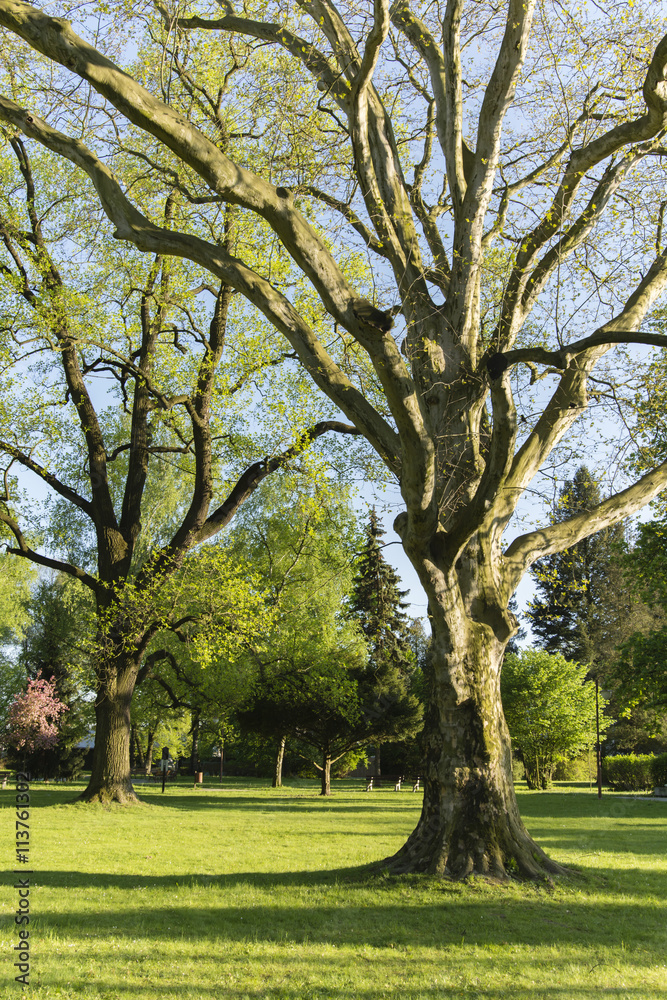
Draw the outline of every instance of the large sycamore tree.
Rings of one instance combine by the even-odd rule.
[[[340,3],[321,0],[118,5],[76,6],[77,25],[18,0],[0,0],[0,23],[25,64],[33,51],[58,98],[43,117],[35,87],[21,99],[0,97],[0,117],[6,125],[76,165],[90,180],[118,239],[151,254],[174,255],[198,264],[246,298],[287,341],[312,380],[369,442],[400,486],[403,505],[394,525],[427,595],[432,634],[423,811],[414,833],[390,864],[395,871],[535,876],[558,869],[525,832],[515,800],[499,679],[504,648],[517,627],[507,602],[530,564],[636,512],[667,484],[665,462],[589,510],[558,523],[513,528],[516,506],[563,440],[584,425],[590,395],[600,407],[615,403],[616,345],[665,344],[665,337],[645,331],[652,308],[667,285],[667,254],[662,250],[661,161],[667,117],[667,41],[656,28],[655,5],[504,0],[494,5],[467,0]],[[186,217],[166,226],[143,211],[117,169],[117,142],[129,155],[143,143],[143,171],[172,178],[192,204],[217,201],[256,221],[309,285],[310,296],[279,280],[247,247],[228,251],[221,232],[199,233]],[[248,143],[237,153],[229,146],[229,108]],[[367,257],[357,281],[349,276],[350,247]],[[128,26],[136,48],[122,49]]]

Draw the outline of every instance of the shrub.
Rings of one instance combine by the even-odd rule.
[[[624,791],[637,791],[651,789],[654,783],[651,771],[651,764],[655,759],[654,755],[637,755],[631,754],[604,758],[603,764],[603,779],[613,790]]]
[[[658,786],[667,786],[667,752],[660,755],[653,757],[650,765],[650,769],[653,785]]]
[[[513,755],[512,764],[512,771],[514,784],[525,779],[525,768],[521,760]]]
[[[571,760],[561,760],[556,763],[554,771],[554,780],[559,781],[582,782],[586,782],[590,780],[596,781],[596,770],[595,755],[592,753],[590,761],[588,754]]]

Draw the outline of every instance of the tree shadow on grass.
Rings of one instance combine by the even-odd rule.
[[[283,981],[278,984],[272,982],[255,987],[235,986],[225,982],[197,985],[196,993],[182,982],[176,982],[172,985],[159,985],[151,980],[150,985],[111,981],[96,981],[93,993],[84,992],[86,986],[58,993],[63,999],[96,997],[146,997],[148,987],[151,998],[169,1000],[176,996],[189,1000],[208,998],[212,1000],[309,1000],[385,1000],[389,994],[386,985],[366,987],[356,984],[351,995],[349,985],[337,985],[328,980],[326,985],[312,982],[313,973],[306,968],[302,973],[310,976],[310,982],[286,982],[287,977],[293,979],[291,971],[285,970]],[[482,1000],[499,1000],[508,996],[516,1000],[598,1000],[602,993],[599,986],[575,985],[568,983],[533,987],[513,984],[510,993],[499,987],[489,988],[470,984],[478,982],[480,976],[493,974],[493,966],[476,958],[460,964],[464,981],[461,986],[426,985],[412,986],[400,983],[400,970],[395,971],[396,982],[391,985],[391,997],[395,1000],[460,1000],[464,994]],[[645,987],[603,986],[604,997],[621,1000],[645,1000],[649,996]],[[33,989],[33,994],[38,998],[42,993]],[[325,969],[321,978],[326,978]]]
[[[530,824],[530,833],[534,840],[548,853],[556,851],[577,851],[581,853],[608,852],[618,855],[627,853],[635,855],[652,855],[658,857],[664,854],[666,837],[664,826],[638,823],[633,822],[623,829],[615,828],[610,843],[610,830],[599,827],[582,828],[578,830],[556,830],[545,828],[536,828],[534,824]],[[656,871],[656,877],[660,877],[660,873]]]
[[[262,890],[313,888],[350,891],[370,891],[382,897],[384,891],[402,890],[423,899],[426,894],[436,893],[441,900],[463,901],[467,904],[480,894],[489,902],[499,901],[499,905],[531,905],[535,902],[548,902],[552,888],[549,883],[515,882],[499,883],[479,877],[460,882],[434,876],[417,874],[397,876],[389,875],[384,868],[382,859],[368,864],[329,869],[303,870],[282,872],[240,871],[215,874],[196,872],[158,875],[137,873],[61,871],[40,871],[33,876],[34,884],[58,888],[95,890],[100,889],[140,890],[151,889],[182,889],[186,886],[224,890],[233,890],[240,886],[252,886]],[[641,906],[632,899],[632,886],[640,896],[646,891],[645,879],[650,878],[650,897],[667,900],[667,872],[648,872],[642,869],[624,867],[610,872],[604,865],[596,863],[597,853],[582,851],[582,856],[573,863],[572,877],[556,883],[586,892],[588,882],[595,893],[602,889],[606,897],[630,898],[632,906]],[[648,910],[655,910],[655,902],[648,902]]]
[[[157,794],[145,795],[144,790],[139,788],[138,794],[150,805],[179,809],[191,810],[198,807],[260,811],[279,811],[288,812],[293,810],[319,812],[334,811],[338,813],[360,813],[395,812],[397,807],[407,809],[421,807],[421,798],[415,797],[406,802],[407,796],[402,800],[398,796],[391,798],[377,797],[371,800],[365,798],[357,804],[352,804],[345,800],[320,796],[314,793],[304,794],[297,791],[289,795],[282,794],[274,798],[270,795],[244,794],[225,795],[225,788],[218,789],[213,792],[194,791],[179,793],[169,790],[170,794],[162,795],[157,788],[150,790]]]
[[[598,799],[595,794],[583,795],[553,792],[535,793],[518,792],[517,797],[520,813],[524,819],[532,818],[548,820],[549,818],[578,819],[593,817],[621,818],[625,816],[639,816],[650,819],[667,818],[667,799],[654,798],[650,796],[635,798],[609,793]]]
[[[456,899],[444,895],[427,903],[421,900],[398,903],[378,896],[356,902],[346,898],[331,906],[320,900],[288,906],[278,898],[246,905],[225,905],[224,897],[208,902],[201,891],[196,901],[183,906],[175,898],[173,906],[158,905],[148,899],[141,906],[141,891],[127,889],[127,900],[121,908],[108,907],[96,914],[71,911],[39,916],[41,928],[70,939],[113,936],[119,940],[155,939],[156,944],[172,940],[186,952],[187,941],[202,942],[242,942],[323,945],[397,950],[415,948],[445,949],[456,946],[519,945],[531,948],[604,949],[620,944],[629,924],[642,930],[634,940],[647,946],[633,950],[632,965],[649,968],[655,967],[657,942],[663,930],[655,905],[613,901],[602,903],[559,901],[545,897],[530,901],[517,898],[491,899],[487,897]],[[188,887],[180,883],[179,891],[187,894]]]
[[[40,871],[33,876],[33,883],[56,888],[79,889],[172,889],[190,886],[227,889],[250,885],[270,890],[274,888],[329,887],[339,884],[352,888],[375,888],[379,882],[385,883],[385,877],[378,875],[379,865],[375,863],[327,870],[280,872],[239,871],[231,873],[213,874],[195,872],[158,875],[146,874],[128,874],[113,872],[88,872],[59,870]]]

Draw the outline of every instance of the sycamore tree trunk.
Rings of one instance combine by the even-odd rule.
[[[424,800],[420,822],[402,849],[389,862],[389,869],[397,873],[423,872],[460,879],[475,874],[503,879],[513,875],[532,878],[563,872],[529,836],[520,817],[513,785],[510,739],[501,704],[500,675],[505,647],[515,628],[501,599],[492,600],[496,582],[484,573],[486,563],[484,550],[476,544],[458,566],[438,569],[430,558],[413,559],[429,596],[432,642],[428,674],[429,688],[425,734]]]
[[[272,787],[282,787],[282,772],[286,740],[284,735],[280,740],[277,747],[272,785]]]
[[[116,663],[105,663],[105,669],[101,670],[95,707],[96,717],[96,732],[92,771],[88,786],[81,796],[81,801],[128,804],[138,801],[133,788],[130,775],[130,707],[138,670],[138,661],[120,656]]]

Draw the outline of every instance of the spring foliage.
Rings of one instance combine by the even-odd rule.
[[[573,758],[593,745],[596,735],[595,690],[593,685],[584,683],[586,667],[567,661],[561,654],[550,654],[540,649],[528,649],[516,654],[507,654],[502,675],[502,693],[503,705],[514,752],[519,755],[524,765],[529,786],[547,788],[551,782],[556,763]]]

